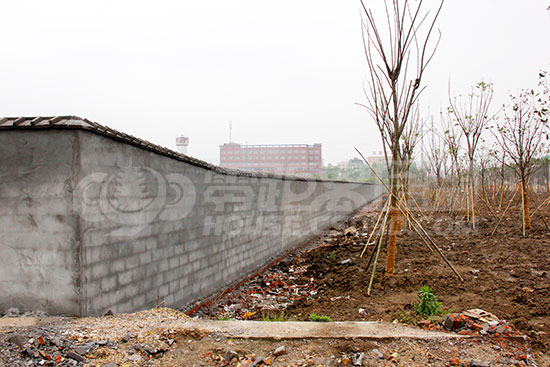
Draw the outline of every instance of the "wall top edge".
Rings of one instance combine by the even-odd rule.
[[[13,130],[19,130],[23,131],[28,130],[40,131],[55,130],[81,130],[91,132],[117,141],[135,146],[179,161],[224,175],[258,178],[270,178],[284,180],[322,182],[347,183],[373,185],[375,184],[340,180],[331,180],[301,177],[289,175],[281,175],[224,168],[209,163],[144,140],[116,130],[104,125],[76,116],[53,116],[47,117],[39,116],[37,117],[0,117],[0,131]]]

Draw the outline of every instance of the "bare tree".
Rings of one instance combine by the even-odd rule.
[[[449,99],[450,107],[449,112],[460,129],[464,138],[466,145],[466,151],[468,159],[467,184],[468,192],[467,199],[467,213],[474,229],[476,226],[476,207],[474,169],[477,148],[484,130],[492,119],[489,115],[489,109],[493,95],[493,85],[489,83],[481,82],[475,86],[475,90],[470,93],[466,99],[456,98],[452,99],[449,92]]]
[[[546,146],[543,133],[545,120],[546,111],[538,109],[537,100],[538,96],[532,91],[523,91],[517,96],[510,96],[511,103],[506,110],[504,120],[498,125],[498,133],[495,135],[502,149],[512,162],[511,166],[513,167],[520,182],[520,192],[522,200],[522,227],[524,236],[526,229],[531,229],[531,224],[529,208],[529,185],[531,176],[536,168],[535,161],[538,156],[542,153]]]
[[[462,139],[463,136],[459,130],[458,125],[454,122],[451,114],[449,113],[445,114],[441,113],[441,124],[443,131],[441,135],[451,162],[451,175],[456,175],[456,184],[459,208],[462,209],[462,174],[463,174],[460,156]]]
[[[409,175],[410,169],[413,159],[415,148],[421,139],[422,132],[422,128],[424,124],[421,120],[418,105],[416,105],[411,114],[411,123],[407,124],[403,132],[401,140],[401,146],[400,153],[401,151],[402,173],[402,196],[405,206],[408,201],[409,183],[410,179]]]
[[[378,126],[381,136],[390,178],[390,205],[388,247],[388,256],[386,268],[386,276],[393,276],[396,252],[396,230],[401,227],[401,217],[398,208],[403,171],[402,150],[401,140],[409,122],[412,110],[422,90],[421,85],[422,77],[437,48],[438,40],[435,46],[431,47],[429,41],[444,2],[442,0],[434,15],[428,10],[424,10],[424,1],[396,0],[384,0],[385,16],[375,17],[371,9],[367,8],[365,0],[361,0],[363,12],[362,27],[365,54],[368,66],[370,80],[365,92],[368,102],[365,106]],[[380,24],[385,24],[382,29]]]
[[[539,86],[541,87],[543,95],[547,97],[550,95],[550,83],[548,79],[548,72],[546,71],[540,71],[539,74]]]
[[[435,177],[436,181],[437,187],[441,187],[443,184],[443,180],[445,171],[446,161],[447,154],[442,146],[441,141],[437,143],[432,139],[428,144],[428,151],[426,152],[428,172]]]

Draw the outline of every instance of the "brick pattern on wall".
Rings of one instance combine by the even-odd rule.
[[[382,189],[376,185],[270,177],[257,177],[220,172],[181,161],[88,131],[59,130],[46,132],[32,131],[8,131],[1,134],[6,140],[35,138],[43,150],[30,150],[26,147],[6,151],[1,159],[21,158],[19,165],[7,173],[14,183],[20,180],[22,172],[33,171],[35,166],[34,157],[40,155],[44,165],[47,160],[51,167],[43,171],[43,187],[30,180],[27,186],[40,201],[31,209],[23,209],[23,191],[15,198],[20,202],[0,220],[16,215],[15,210],[28,214],[54,209],[35,229],[26,229],[20,222],[10,229],[21,234],[10,237],[0,236],[0,251],[8,252],[14,245],[23,254],[18,244],[40,235],[47,240],[34,247],[36,254],[25,267],[32,275],[31,283],[38,279],[40,260],[46,255],[55,265],[56,272],[44,275],[44,280],[60,288],[54,296],[63,300],[49,305],[48,312],[87,315],[100,315],[106,312],[130,312],[155,306],[161,302],[166,306],[183,307],[230,284],[279,255],[290,250],[378,196]],[[27,298],[24,285],[20,283],[18,304],[22,307],[33,307],[31,300],[48,300],[47,290]],[[14,190],[15,184],[2,184],[0,193]],[[49,223],[54,215],[64,216],[63,224]],[[9,272],[15,264],[2,263],[2,271]],[[51,194],[61,192],[61,206]],[[4,277],[0,281],[8,295],[12,290],[3,283]],[[0,304],[4,308],[14,305],[8,301]],[[45,187],[42,197],[35,192]]]

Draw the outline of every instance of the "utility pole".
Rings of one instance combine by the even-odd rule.
[[[233,142],[232,141],[232,120],[230,120],[229,125],[229,143]]]

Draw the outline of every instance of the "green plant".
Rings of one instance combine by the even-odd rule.
[[[332,261],[336,261],[336,255],[335,251],[332,251],[329,255],[329,259]]]
[[[281,311],[279,315],[271,315],[269,314],[262,316],[261,321],[276,322],[286,321],[286,319],[284,311]]]
[[[331,321],[330,317],[326,316],[321,316],[317,315],[314,313],[313,313],[309,315],[309,320],[315,322],[329,322]]]
[[[397,318],[400,323],[410,324],[414,322],[414,318],[417,317],[411,314],[412,311],[406,311],[406,312],[399,314]]]
[[[437,301],[437,298],[433,292],[433,291],[427,284],[418,290],[418,294],[419,302],[413,305],[415,312],[419,315],[423,317],[428,317],[436,315],[440,315],[442,312],[441,306],[441,302]]]
[[[226,321],[230,320],[230,317],[224,316],[218,316],[218,321]]]

